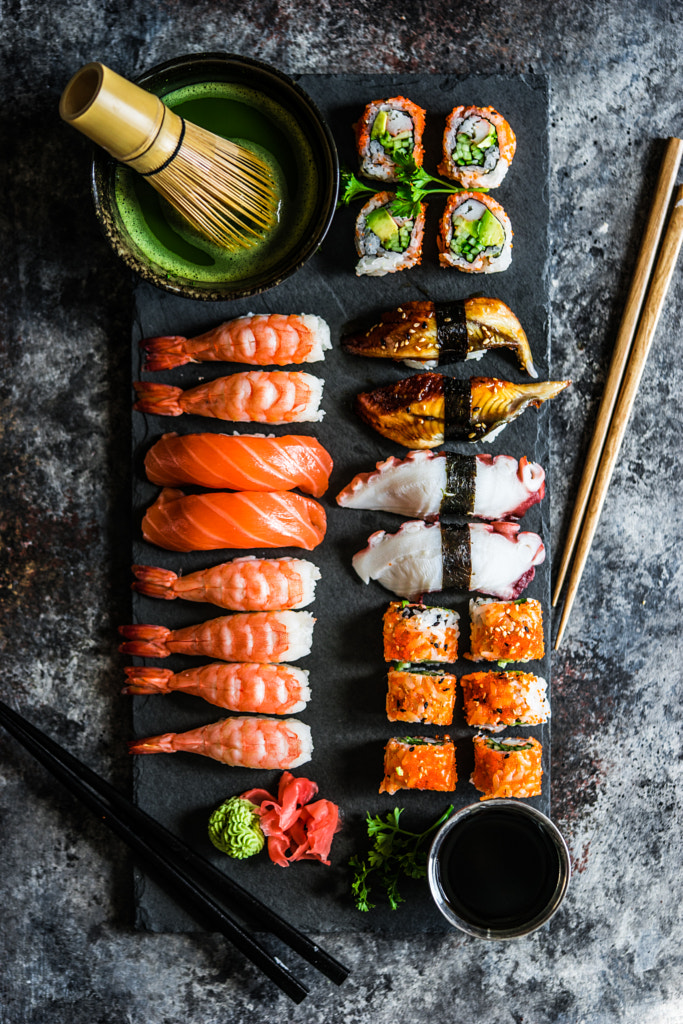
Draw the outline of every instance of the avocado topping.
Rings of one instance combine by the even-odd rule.
[[[377,236],[385,250],[402,253],[409,245],[412,227],[412,222],[407,222],[405,226],[400,227],[391,215],[386,207],[380,207],[367,214],[366,221],[367,228]]]
[[[491,255],[496,256],[500,254],[505,241],[504,229],[498,219],[486,208],[480,219],[476,220],[469,220],[459,215],[453,216],[453,234],[450,244],[451,250],[471,263],[486,249],[494,250]]]
[[[456,146],[452,153],[452,159],[458,166],[483,166],[487,155],[487,150],[498,144],[497,133],[494,127],[490,125],[487,135],[482,141],[476,143],[464,133],[460,132],[456,135]]]

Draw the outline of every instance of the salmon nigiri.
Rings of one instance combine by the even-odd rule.
[[[310,727],[296,719],[278,719],[249,716],[245,717],[233,717],[182,733],[168,733],[136,741],[129,742],[129,753],[136,754],[189,752],[205,755],[230,766],[267,769],[290,769],[310,760],[313,748]]]
[[[155,567],[139,565],[131,566],[136,578],[131,588],[146,596],[172,600],[177,598],[211,604],[234,611],[266,611],[305,607],[313,601],[316,583],[320,578],[320,570],[308,560],[287,557],[279,559],[260,559],[253,556],[244,556],[225,563],[182,576],[171,571]]]
[[[174,653],[212,657],[231,662],[280,663],[297,660],[310,654],[315,619],[310,613],[301,611],[240,613],[216,618],[194,625],[173,630],[158,625],[136,624],[120,626],[119,633],[127,640],[118,647],[121,652],[136,656],[164,658]]]
[[[161,486],[190,485],[212,488],[267,491],[297,488],[318,498],[326,492],[333,463],[326,449],[313,437],[290,435],[271,437],[252,435],[205,433],[180,435],[170,433],[162,435],[145,456],[145,470],[150,481]]]
[[[182,491],[164,488],[155,503],[149,507],[143,519],[142,530],[145,539],[167,550],[180,551],[211,550],[222,548],[262,548],[295,547],[311,550],[321,543],[326,531],[326,516],[323,507],[313,500],[288,491],[268,492],[220,492],[211,494],[185,495]]]
[[[297,371],[251,371],[232,374],[184,391],[180,388],[153,382],[134,382],[138,398],[133,407],[139,411],[151,414],[177,416],[186,413],[229,421],[280,424],[294,422],[321,421],[323,414],[319,409],[323,386],[323,380],[310,374]]]
[[[303,710],[310,697],[307,671],[285,664],[238,663],[214,663],[174,673],[168,669],[135,666],[126,668],[127,684],[122,693],[136,695],[166,694],[180,692],[201,698],[214,705],[234,712],[258,712],[270,714],[291,714]]]
[[[319,317],[312,315],[255,314],[237,318],[222,324],[197,337],[168,336],[145,339],[139,344],[146,354],[144,369],[152,371],[168,369],[191,362],[222,361],[264,366],[297,364],[324,360],[324,351],[331,348],[329,325]]]

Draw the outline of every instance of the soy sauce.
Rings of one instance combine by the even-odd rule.
[[[445,840],[439,855],[439,880],[445,896],[455,914],[475,927],[494,930],[520,928],[531,922],[545,910],[557,890],[561,875],[561,864],[557,846],[539,823],[514,809],[491,810],[487,813],[475,814],[463,819]]]

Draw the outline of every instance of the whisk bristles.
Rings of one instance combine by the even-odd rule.
[[[145,175],[147,181],[203,235],[220,247],[233,250],[252,246],[276,223],[278,200],[274,177],[266,163],[247,149],[189,122],[184,122],[184,135],[176,154],[158,171]]]

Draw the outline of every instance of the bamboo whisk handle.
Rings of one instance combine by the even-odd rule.
[[[155,95],[130,82],[101,63],[93,62],[84,66],[71,78],[60,99],[59,111],[62,118],[102,147],[114,157],[143,174],[155,173],[171,160],[179,148],[183,133],[183,120],[175,114]]]

